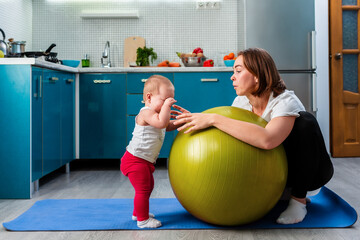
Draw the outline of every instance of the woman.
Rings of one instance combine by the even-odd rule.
[[[333,174],[333,167],[329,156],[326,150],[322,135],[316,119],[309,113],[305,112],[304,106],[292,91],[288,91],[278,72],[271,56],[264,49],[253,48],[239,52],[233,68],[234,72],[231,78],[237,96],[232,105],[233,106],[249,110],[268,121],[267,126],[263,128],[255,124],[232,119],[217,114],[191,113],[178,106],[177,119],[173,124],[184,126],[178,127],[179,131],[186,129],[185,133],[213,126],[240,140],[259,148],[266,149],[272,149],[283,143],[288,161],[288,179],[287,186],[291,188],[291,197],[288,207],[276,221],[281,224],[292,224],[300,222],[304,219],[307,213],[306,206],[306,192],[320,188],[330,180]]]

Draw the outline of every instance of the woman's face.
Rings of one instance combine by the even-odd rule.
[[[255,91],[258,84],[258,79],[251,73],[246,69],[243,61],[243,57],[241,54],[235,61],[233,69],[234,69],[234,73],[231,78],[232,82],[233,80],[233,85],[237,95],[240,96],[246,95],[245,96],[252,94]]]

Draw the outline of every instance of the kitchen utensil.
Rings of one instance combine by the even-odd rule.
[[[57,55],[57,53],[53,52],[50,51],[57,45],[53,43],[45,52],[39,51],[35,51],[25,52],[25,56],[28,57],[36,57],[43,56],[56,57]]]
[[[26,51],[25,50],[26,41],[11,41],[13,42],[9,42],[10,48],[9,46],[10,51],[8,52],[13,55],[22,54]]]
[[[76,68],[80,63],[80,61],[78,60],[61,60],[62,65],[63,65]]]
[[[204,62],[206,59],[206,57],[182,57],[181,59],[183,63],[186,67],[202,67]]]
[[[145,45],[145,39],[141,37],[135,36],[131,37],[129,37],[125,39],[124,44],[124,67],[129,67],[130,65],[130,63],[135,63],[136,61],[137,56],[136,52],[139,47],[143,48]]]
[[[0,30],[1,34],[2,32],[3,40],[0,40],[0,50],[3,52],[4,56],[8,55],[8,46],[6,42],[5,41],[5,34],[3,30],[1,28]]]

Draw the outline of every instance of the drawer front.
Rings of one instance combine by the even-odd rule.
[[[149,77],[156,74],[157,75],[161,75],[166,77],[171,81],[173,82],[173,73],[128,73],[127,76],[127,93],[142,93],[143,91],[144,84]]]
[[[127,94],[127,115],[137,115],[141,108],[145,106],[143,102],[143,94]]]

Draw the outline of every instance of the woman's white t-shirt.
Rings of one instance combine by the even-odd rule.
[[[274,98],[272,93],[269,98],[268,103],[261,117],[269,122],[272,119],[276,117],[289,116],[294,116],[298,117],[300,111],[305,111],[305,108],[299,99],[294,93],[294,91],[286,90],[282,93]],[[249,101],[249,99],[245,96],[237,96],[234,100],[232,106],[245,109],[251,111],[252,111],[252,106]]]

